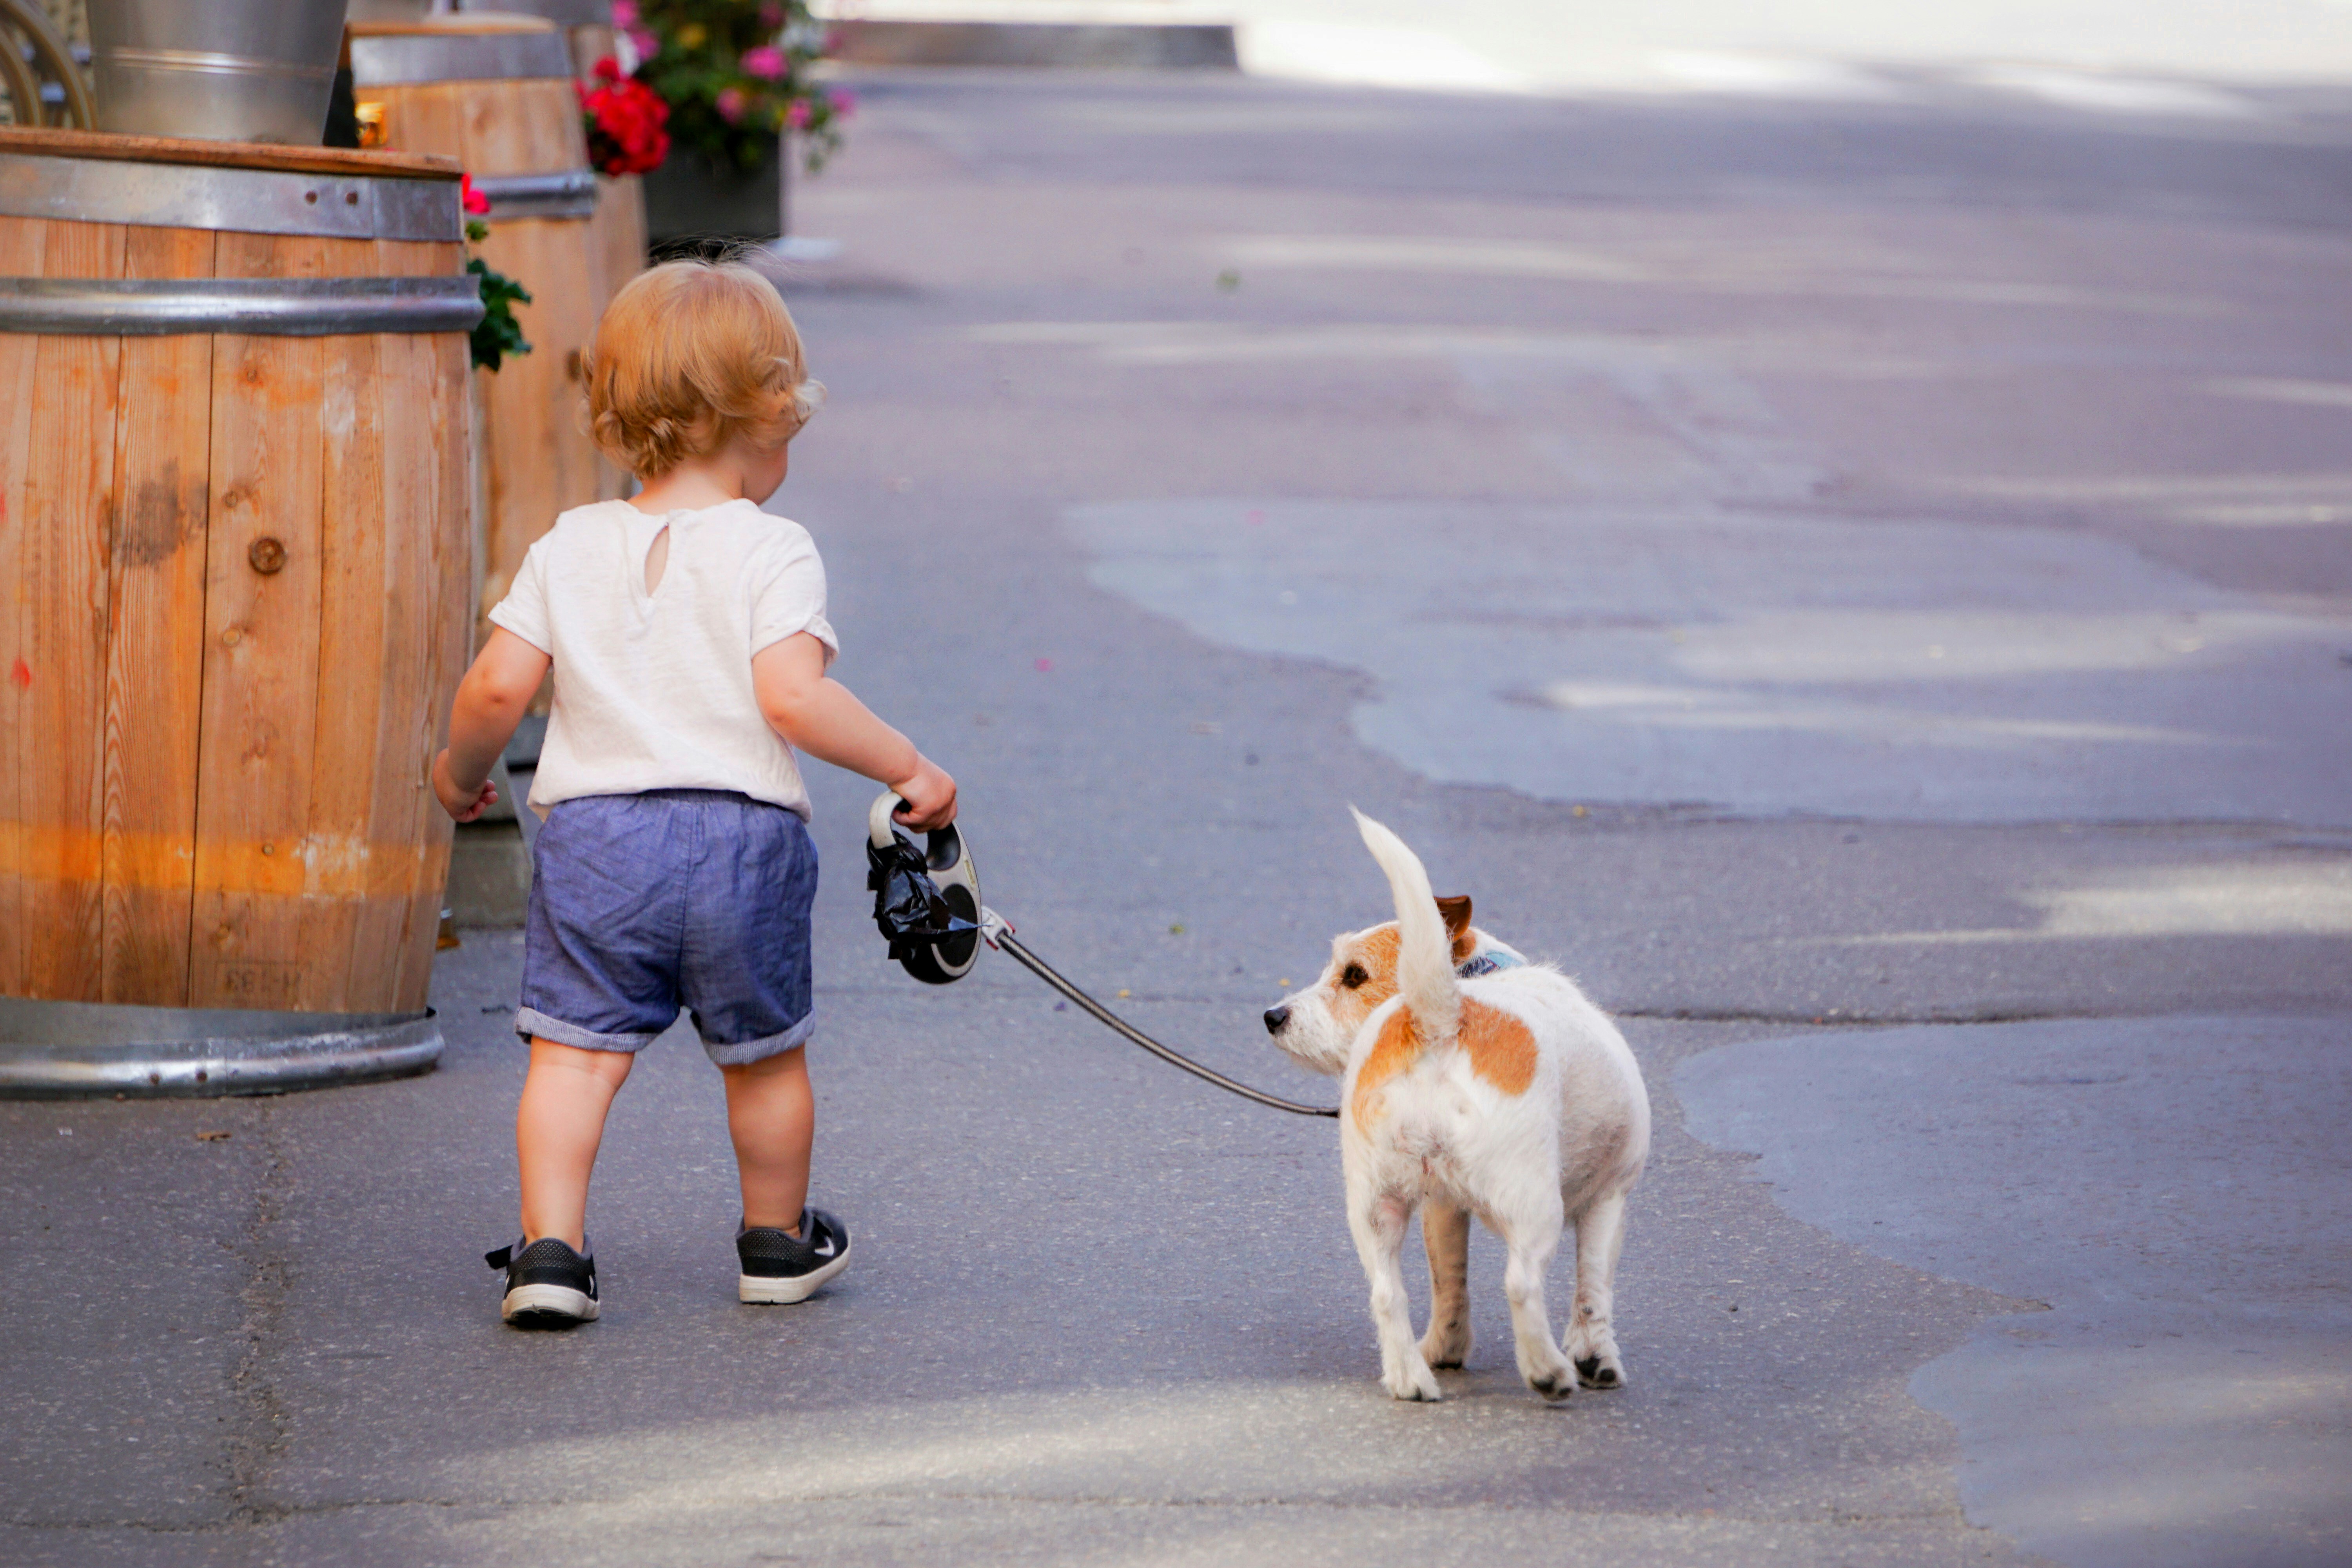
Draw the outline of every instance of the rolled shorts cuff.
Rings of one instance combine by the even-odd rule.
[[[813,1012],[782,1032],[747,1041],[725,1044],[704,1041],[706,1052],[716,1065],[722,1067],[749,1065],[801,1047],[811,1036],[814,1020]]]
[[[659,1031],[623,1034],[604,1034],[559,1020],[529,1006],[519,1008],[515,1020],[515,1033],[526,1039],[536,1037],[577,1048],[633,1054],[652,1043],[658,1037]]]

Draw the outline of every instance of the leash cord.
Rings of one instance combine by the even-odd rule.
[[[1012,928],[992,910],[983,910],[983,924],[989,944],[1007,952],[1042,980],[1119,1035],[1173,1066],[1244,1098],[1270,1108],[1303,1115],[1337,1118],[1339,1110],[1289,1101],[1234,1080],[1172,1050],[1127,1023],[1039,959],[1013,935]]]

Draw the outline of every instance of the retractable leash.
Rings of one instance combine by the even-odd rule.
[[[875,921],[889,945],[889,955],[919,982],[945,985],[973,969],[982,942],[1010,955],[1056,991],[1130,1042],[1189,1073],[1258,1104],[1302,1115],[1337,1117],[1338,1110],[1293,1102],[1249,1087],[1190,1059],[1137,1029],[1045,963],[1016,938],[1013,923],[980,902],[979,883],[970,853],[954,826],[931,831],[919,849],[890,819],[906,804],[887,791],[870,808],[868,825],[869,889],[876,893]]]

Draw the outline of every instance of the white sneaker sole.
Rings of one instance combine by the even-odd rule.
[[[578,1289],[551,1284],[530,1284],[514,1288],[505,1295],[501,1307],[501,1319],[510,1322],[519,1317],[557,1318],[578,1321],[594,1321],[599,1315],[599,1302]]]
[[[839,1256],[809,1274],[788,1278],[739,1274],[739,1300],[753,1304],[794,1304],[804,1300],[842,1271],[850,1260],[851,1250],[845,1247]]]

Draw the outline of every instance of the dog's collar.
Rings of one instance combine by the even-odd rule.
[[[1479,952],[1456,967],[1457,977],[1465,979],[1485,975],[1507,968],[1522,966],[1525,960],[1506,950],[1489,948]]]

